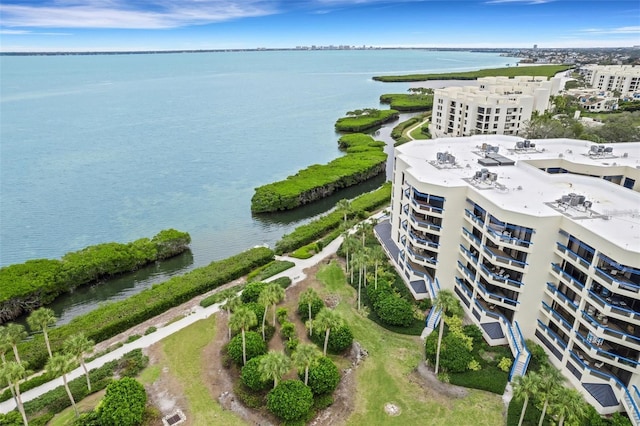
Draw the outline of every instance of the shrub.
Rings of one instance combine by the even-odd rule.
[[[128,336],[126,340],[125,339],[125,343],[130,343],[135,341],[141,338],[142,336],[138,334],[135,334]]]
[[[511,358],[502,357],[499,362],[498,364],[498,368],[504,372],[509,372],[513,362]]]
[[[261,392],[255,392],[247,387],[241,382],[236,382],[233,389],[235,394],[247,407],[252,408],[258,409],[264,406],[265,395]]]
[[[296,265],[290,261],[274,260],[268,264],[256,269],[247,275],[247,282],[262,281],[277,274],[286,270]]]
[[[99,410],[100,414],[100,420],[103,426],[139,425],[142,423],[147,397],[144,387],[139,382],[132,378],[125,377],[119,380],[113,381],[107,388]]]
[[[469,362],[469,363],[467,368],[472,371],[478,371],[482,368],[480,364],[477,360],[473,359]]]
[[[243,303],[257,302],[260,294],[266,287],[268,283],[262,282],[253,282],[246,285],[241,295],[241,299]]]
[[[246,355],[247,361],[258,356],[263,355],[267,353],[267,344],[262,339],[262,335],[256,332],[250,331],[245,333],[246,351]],[[242,335],[240,333],[233,337],[227,346],[228,354],[235,364],[239,366],[243,364]]]
[[[311,313],[313,319],[321,309],[325,307],[324,301],[319,297],[312,299],[311,306]],[[309,308],[307,303],[299,303],[298,308],[298,315],[303,322],[309,319],[308,317],[309,313]]]
[[[157,329],[155,326],[150,326],[152,327],[147,328],[144,333],[145,336],[150,334],[158,330]]]
[[[388,295],[380,299],[374,305],[374,309],[382,321],[389,324],[397,326],[410,326],[413,322],[413,308],[411,304],[405,300],[395,295]]]
[[[321,410],[326,408],[333,404],[334,402],[334,398],[332,394],[326,394],[322,395],[318,395],[314,397],[314,401],[313,408],[317,410]]]
[[[304,260],[311,258],[315,254],[319,252],[318,248],[317,243],[313,242],[313,243],[308,244],[297,249],[291,253],[291,257]]]
[[[340,378],[340,374],[338,369],[334,362],[329,358],[324,356],[319,359],[317,364],[310,367],[309,372],[308,385],[311,389],[314,395],[328,394],[333,392],[339,384]],[[298,375],[304,380],[304,371]]]
[[[276,315],[278,321],[281,325],[288,321],[288,309],[284,307],[277,308]]]
[[[143,354],[141,349],[134,349],[118,360],[114,371],[121,377],[136,377],[148,364],[149,358]]]
[[[285,322],[284,324],[283,322],[281,329],[281,333],[283,337],[289,339],[294,336],[295,336],[295,326],[293,323],[289,322]]]
[[[452,373],[461,372],[465,371],[473,358],[472,354],[468,349],[467,342],[454,334],[447,334],[442,340],[440,355],[440,364],[442,368]],[[432,333],[427,339],[425,345],[425,350],[427,358],[433,363],[435,363],[437,348],[437,343],[438,333]]]
[[[248,360],[246,365],[242,367],[241,374],[241,379],[242,383],[250,389],[254,391],[261,391],[267,389],[273,382],[270,380],[265,381],[261,379],[261,374],[258,367],[261,359],[263,358],[263,355]]]
[[[293,337],[288,339],[285,343],[284,348],[286,354],[290,356],[296,350],[298,345],[299,345],[299,340],[297,337]]]
[[[339,354],[351,347],[353,340],[353,335],[351,330],[346,324],[341,327],[330,331],[327,348],[328,352],[335,354]],[[322,348],[324,344],[325,333],[319,333],[314,330],[311,340]]]
[[[280,418],[288,421],[300,419],[308,413],[313,404],[313,395],[311,389],[298,380],[288,380],[282,382],[268,393],[267,398],[267,409],[273,414]]]
[[[467,336],[472,337],[472,343],[474,346],[480,344],[484,342],[483,334],[479,327],[473,324],[463,326],[463,333]]]
[[[486,391],[501,395],[503,394],[508,380],[508,374],[495,367],[486,367],[487,366],[477,371],[467,371],[459,373],[450,373],[451,383],[457,385]]]
[[[262,320],[266,307],[256,302],[249,302],[244,305],[255,313],[257,320],[258,318],[258,324],[253,328],[256,329],[260,329],[261,331]]]

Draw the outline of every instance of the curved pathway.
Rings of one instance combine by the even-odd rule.
[[[197,304],[191,308],[188,315],[179,320],[158,328],[155,332],[141,337],[133,342],[126,344],[86,364],[89,370],[101,367],[107,362],[119,359],[125,354],[135,349],[147,348],[168,336],[196,322],[220,311],[222,303],[218,303],[205,308]],[[294,266],[268,279],[273,280],[280,277],[286,276],[292,279],[291,287],[295,285],[306,278],[304,270],[317,264],[327,257],[336,253],[344,238],[340,236],[329,244],[320,252],[308,259],[300,259],[283,256],[275,256],[279,260],[286,260],[294,262]],[[60,377],[40,386],[21,393],[23,403],[32,400],[58,387],[63,386],[62,378]],[[13,398],[0,403],[0,413],[7,413],[15,409],[16,405]],[[78,367],[67,375],[67,379],[72,380],[85,374],[82,368]],[[119,340],[123,340],[132,333],[127,331],[119,335]],[[385,215],[382,211],[371,218],[378,219]],[[212,292],[220,291],[224,287],[220,287]]]

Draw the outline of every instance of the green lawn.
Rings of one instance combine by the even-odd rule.
[[[69,407],[57,414],[46,424],[49,426],[72,426],[75,419],[75,413],[72,407]],[[102,390],[88,396],[82,400],[76,403],[79,413],[90,411],[94,409],[104,396],[106,390]]]
[[[245,425],[243,421],[231,412],[223,410],[217,402],[213,401],[209,391],[204,382],[206,375],[202,370],[205,366],[202,359],[203,349],[213,340],[216,331],[215,326],[216,318],[215,314],[208,319],[199,321],[188,327],[164,339],[161,343],[166,357],[167,367],[183,386],[185,397],[189,406],[188,411],[194,425]]]
[[[340,302],[336,309],[340,312],[352,329],[355,339],[369,352],[369,356],[356,371],[358,384],[354,408],[354,412],[348,420],[348,425],[407,425],[418,424],[441,425],[458,425],[469,424],[472,418],[475,425],[498,425],[504,423],[501,396],[471,389],[467,397],[460,399],[432,398],[417,384],[410,381],[410,375],[422,358],[422,342],[419,338],[391,333],[354,311],[355,290],[347,284],[343,272],[339,266],[333,263],[322,268],[317,275],[318,279],[324,283],[326,292],[339,295]],[[402,412],[398,416],[390,417],[384,411],[385,403],[392,403],[398,406]]]

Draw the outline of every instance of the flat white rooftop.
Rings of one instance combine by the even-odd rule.
[[[607,176],[629,175],[627,168],[640,168],[640,142],[605,144],[613,151],[595,154],[590,151],[594,142],[566,139],[530,140],[536,145],[527,149],[516,149],[516,144],[525,140],[519,137],[496,135],[480,135],[470,137],[448,138],[410,142],[396,148],[396,155],[409,165],[407,172],[422,182],[451,187],[469,186],[491,202],[505,210],[542,217],[562,215],[606,238],[623,249],[640,253],[640,193],[599,178],[568,173],[549,174],[538,168],[555,167],[568,168],[575,164],[582,173]],[[512,165],[481,165],[478,160],[490,164],[496,162],[486,158],[486,145],[497,147],[498,161]],[[590,202],[589,209],[583,204],[571,207],[566,198],[570,193]],[[447,153],[455,157],[455,162],[438,161],[438,153]],[[484,173],[485,178],[476,178],[477,174]],[[495,174],[490,178],[486,178],[487,173]],[[558,203],[565,196],[565,203]]]

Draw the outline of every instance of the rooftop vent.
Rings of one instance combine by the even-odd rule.
[[[437,162],[440,164],[449,164],[454,165],[456,162],[456,157],[448,152],[438,152],[437,155]]]
[[[558,205],[564,207],[564,208],[571,207],[578,209],[582,209],[586,210],[592,207],[592,202],[587,200],[585,196],[574,193],[570,193],[567,195],[563,195],[561,199],[557,200]]]

